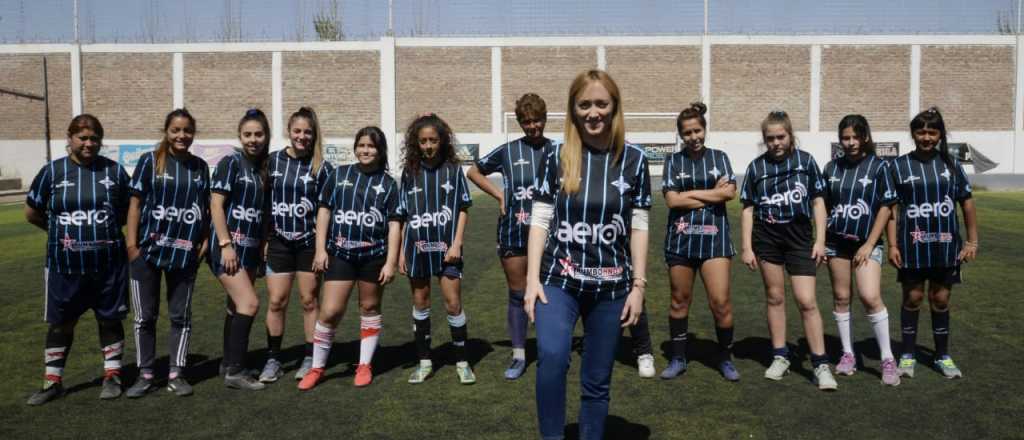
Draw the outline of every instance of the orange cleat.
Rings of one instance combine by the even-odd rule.
[[[316,386],[320,381],[324,373],[324,368],[311,368],[308,373],[304,376],[298,384],[298,389],[302,391],[306,391],[310,390]]]
[[[370,364],[359,364],[356,371],[354,383],[355,387],[364,387],[368,385],[372,382],[372,370]]]

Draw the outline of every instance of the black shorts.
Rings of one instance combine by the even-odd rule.
[[[700,268],[705,262],[715,258],[727,258],[731,259],[731,256],[724,256],[704,258],[692,258],[670,253],[665,253],[665,263],[670,268],[674,266],[685,266],[695,270]]]
[[[350,260],[332,255],[327,270],[324,275],[324,281],[352,281],[356,280],[374,283],[378,281],[380,273],[386,261],[385,257],[380,257],[363,260]]]
[[[811,256],[813,244],[812,228],[809,219],[801,218],[789,223],[779,223],[775,224],[755,221],[752,233],[752,240],[753,250],[757,258],[773,264],[784,265],[787,272],[792,276],[817,276],[816,261]]]
[[[271,275],[277,273],[293,273],[297,271],[304,272],[313,272],[312,267],[315,254],[313,246],[305,247],[286,242],[282,238],[275,236],[269,240],[267,255],[266,275]]]
[[[520,247],[512,248],[508,247],[504,247],[499,245],[497,248],[497,254],[499,258],[518,257],[522,257],[527,256],[527,248],[523,247],[519,248]]]
[[[826,256],[850,260],[854,258],[859,250],[865,243],[865,241],[844,239],[829,233],[826,238]],[[869,256],[870,259],[880,264],[884,263],[883,243],[879,241],[874,248]]]
[[[92,309],[97,319],[110,320],[124,320],[128,310],[127,290],[128,286],[128,265],[121,261],[112,263],[106,271],[92,274],[64,274],[44,269],[45,295],[45,303],[44,320],[51,324],[61,324],[76,320],[88,310]]]
[[[920,268],[915,269],[911,268],[902,268],[898,269],[898,282],[902,284],[919,284],[928,281],[945,285],[950,286],[961,283],[961,269],[959,265],[952,267],[942,267]]]

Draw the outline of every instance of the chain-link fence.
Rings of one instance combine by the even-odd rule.
[[[0,43],[63,43],[77,41],[85,43],[119,43],[256,41],[373,40],[389,33],[399,37],[434,36],[692,35],[717,34],[1011,34],[1019,32],[1021,0],[871,0],[855,2],[834,0],[789,0],[769,2],[761,0],[693,0],[596,1],[592,0],[255,0],[76,0],[58,0],[1,0],[0,5]]]

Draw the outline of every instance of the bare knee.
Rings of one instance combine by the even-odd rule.
[[[835,289],[833,301],[835,310],[839,312],[845,312],[849,310],[850,304],[850,291],[846,289]]]
[[[270,312],[279,313],[283,313],[286,309],[289,302],[289,297],[286,295],[278,296],[278,297],[272,296],[270,297],[268,303],[268,308]]]
[[[776,307],[783,306],[785,302],[785,294],[784,289],[780,288],[767,288],[766,291],[766,302],[769,307]]]
[[[709,301],[709,307],[717,323],[720,322],[732,315],[732,306],[730,301],[722,299],[714,299]]]

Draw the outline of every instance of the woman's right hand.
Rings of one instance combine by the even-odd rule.
[[[131,246],[126,246],[126,251],[129,262],[133,261],[138,258],[142,254],[138,246],[133,245]]]
[[[220,263],[224,270],[225,274],[232,276],[236,273],[239,267],[237,255],[233,246],[229,244],[221,248],[221,259]]]
[[[329,258],[328,253],[324,250],[318,249],[315,253],[312,270],[316,273],[324,273],[328,269],[329,263]]]
[[[539,279],[535,280],[527,280],[526,290],[524,296],[524,309],[528,316],[531,323],[535,321],[535,315],[536,303],[538,300],[542,303],[547,304],[548,302]]]
[[[744,249],[742,252],[742,260],[745,265],[752,271],[757,271],[757,259],[755,253],[750,249]]]
[[[407,270],[406,261],[405,257],[404,252],[399,251],[399,256],[398,269],[399,273],[403,275],[407,275]]]

